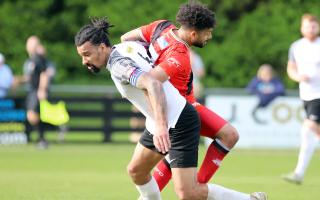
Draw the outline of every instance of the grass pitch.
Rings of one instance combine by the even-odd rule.
[[[139,195],[126,172],[126,166],[131,156],[135,145],[123,142],[106,144],[68,143],[61,144],[51,144],[48,150],[37,150],[34,145],[16,146],[0,146],[0,200],[7,200],[128,200],[136,200]],[[279,177],[283,173],[288,172],[294,168],[296,161],[298,150],[245,150],[235,149],[224,161],[220,169],[214,177],[211,182],[215,183],[244,192],[267,191],[270,200],[313,200],[320,199],[320,170],[319,150],[315,155],[309,168],[303,184],[299,186],[286,183]],[[167,200],[172,200],[176,199],[171,182],[162,193],[162,199]],[[204,146],[200,147],[200,161],[204,154]]]

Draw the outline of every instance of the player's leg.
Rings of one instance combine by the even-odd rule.
[[[235,145],[239,138],[239,136],[235,128],[234,128],[222,118],[218,115],[201,104],[197,104],[195,107],[200,117],[201,123],[201,128],[200,135],[208,137],[215,139],[209,146],[202,164],[198,173],[198,181],[201,183],[207,183],[210,179],[213,176],[220,166],[220,164],[231,148]],[[172,173],[167,160],[163,159],[157,164],[156,169],[153,174],[153,176],[156,180],[158,184],[160,191],[165,187],[171,178]]]
[[[309,164],[314,152],[319,140],[319,139],[316,134],[317,132],[318,126],[316,122],[310,120],[306,120],[303,125],[301,137],[301,145],[299,155],[298,163],[295,170],[295,174],[299,177],[304,177],[305,172]]]
[[[293,173],[288,174],[283,176],[284,179],[291,182],[299,184],[302,182],[306,170],[314,153],[316,147],[319,141],[320,135],[320,129],[319,125],[320,121],[320,100],[314,100],[312,101],[304,102],[307,115],[307,120],[306,118],[304,122],[301,131],[301,141],[300,148],[297,165]]]
[[[205,136],[214,139],[212,143],[210,144],[208,148],[205,156],[198,173],[198,181],[201,183],[207,183],[219,168],[221,163],[224,158],[228,153],[233,146],[235,145],[239,138],[239,136],[235,128],[231,126],[231,125],[218,115],[212,111],[201,104],[198,104],[194,107],[196,108],[201,120],[201,130],[200,132],[201,136]]]
[[[262,192],[255,192],[251,194],[244,193],[229,189],[219,185],[213,184],[202,184],[197,182],[196,168],[176,168],[172,167],[172,178],[174,183],[175,191],[179,199],[184,200],[267,200],[267,195]]]
[[[155,151],[154,152],[155,148],[153,144],[152,135],[147,131],[145,131],[140,139],[140,140],[135,149],[134,153],[130,162],[127,167],[128,174],[129,174],[133,182],[135,183],[136,187],[140,194],[140,199],[145,200],[161,200],[160,191],[156,182],[150,173],[153,168],[163,157],[163,155]]]
[[[179,199],[184,200],[188,200],[207,199],[208,192],[207,187],[200,186],[197,182],[197,175],[198,152],[200,124],[200,120],[196,111],[192,105],[188,104],[187,105],[184,111],[181,115],[174,129],[170,129],[171,148],[169,151],[169,155],[168,162],[172,171],[172,177],[174,184],[175,191]]]
[[[161,192],[168,183],[172,177],[172,173],[169,162],[168,161],[168,154],[165,158],[160,161],[159,162],[156,166],[153,172],[153,175],[152,175],[156,181]]]
[[[189,200],[189,199],[196,200],[203,200],[207,199],[208,195],[208,188],[202,184],[201,185],[197,183],[197,171],[195,167],[191,168],[172,168],[172,179],[174,184],[174,188],[176,193],[178,197],[178,199]]]
[[[191,143],[198,149],[199,140],[200,124],[199,118],[197,113],[193,106],[188,103],[184,110],[183,116],[180,117],[175,129],[170,130],[175,136],[172,138],[178,143],[175,145],[181,146],[182,141],[187,144]],[[170,160],[167,154],[166,159],[161,160],[157,165],[154,171],[153,176],[157,182],[157,183],[161,192],[164,187],[165,187],[171,178],[172,174],[170,166],[173,158],[171,156]],[[176,147],[179,152],[182,149],[186,150],[188,149],[193,150],[190,145],[186,145],[181,147]],[[185,132],[192,132],[191,137],[189,133],[188,137],[185,137]],[[173,142],[171,150],[174,150],[174,144]],[[189,136],[192,139],[188,139]],[[191,112],[187,114],[187,112]]]
[[[297,184],[301,184],[308,166],[313,155],[316,147],[319,141],[319,136],[317,136],[317,128],[319,131],[319,129],[318,125],[314,122],[306,119],[301,130],[301,142],[300,147],[297,164],[295,169],[294,172],[283,176],[284,179],[290,182],[296,183]]]
[[[42,149],[44,149],[48,147],[48,144],[46,140],[45,141],[44,128],[44,124],[40,119],[40,111],[39,102],[36,91],[32,91],[28,94],[26,102],[27,114],[27,119],[29,123],[33,128],[31,129],[33,129],[37,128],[38,132],[38,147]],[[29,130],[27,131],[31,131],[30,127]]]

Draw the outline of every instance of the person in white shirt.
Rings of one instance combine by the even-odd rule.
[[[7,95],[8,91],[11,87],[13,83],[14,78],[11,70],[9,66],[5,64],[5,57],[0,52],[0,99],[5,98]]]
[[[82,64],[86,66],[90,71],[97,73],[104,65],[109,70],[113,81],[121,95],[129,100],[146,118],[146,128],[134,152],[131,160],[127,168],[128,173],[136,186],[142,200],[161,200],[160,191],[157,184],[150,173],[156,164],[168,153],[176,193],[179,199],[220,200],[266,200],[266,194],[257,192],[252,194],[242,193],[213,184],[201,184],[197,183],[197,169],[200,122],[198,114],[191,104],[187,103],[184,97],[180,95],[178,90],[174,88],[169,81],[161,82],[154,78],[152,65],[145,48],[140,44],[133,42],[127,42],[112,46],[108,37],[108,29],[110,25],[105,18],[93,18],[91,23],[82,27],[75,37],[75,43],[78,53],[82,59]]]
[[[283,176],[284,180],[288,181],[292,183],[301,184],[303,180],[305,173],[319,140],[320,136],[320,61],[320,46],[319,27],[319,22],[317,18],[310,14],[303,14],[301,22],[301,32],[303,37],[292,44],[289,51],[289,60],[287,66],[287,71],[290,78],[299,83],[299,89],[300,97],[303,102],[306,113],[306,118],[303,123],[301,131],[301,142],[299,155],[297,164],[294,172],[288,174]]]

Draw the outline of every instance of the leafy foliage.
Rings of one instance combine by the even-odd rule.
[[[16,74],[21,74],[23,62],[27,57],[25,50],[25,42],[29,35],[38,35],[47,48],[50,59],[54,61],[59,69],[55,82],[64,83],[106,82],[106,78],[102,75],[97,76],[87,75],[87,71],[80,67],[81,62],[74,47],[73,38],[80,27],[89,21],[88,16],[107,16],[115,27],[111,29],[111,40],[117,44],[121,35],[132,29],[157,19],[168,19],[173,21],[180,4],[186,2],[181,0],[122,0],[118,1],[106,0],[35,0],[31,1],[17,0],[1,0],[0,5],[0,33],[2,37],[0,44],[0,50],[6,57],[8,63]],[[207,76],[203,79],[206,87],[241,87],[245,86],[262,63],[269,63],[273,65],[288,87],[295,87],[294,83],[287,78],[286,72],[287,52],[291,43],[299,37],[300,16],[305,12],[310,12],[320,17],[317,0],[279,0],[245,0],[241,1],[235,0],[203,0],[217,15],[218,25],[214,31],[214,37],[204,49],[195,49],[201,54],[206,66]]]

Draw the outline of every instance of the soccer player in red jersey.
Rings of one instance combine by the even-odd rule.
[[[151,57],[155,65],[154,76],[163,80],[169,80],[189,102],[196,108],[201,120],[201,128],[200,135],[214,139],[208,149],[205,157],[198,173],[198,183],[207,183],[220,166],[221,162],[230,150],[235,145],[239,138],[237,130],[225,120],[214,112],[196,101],[193,93],[192,82],[192,73],[190,61],[190,46],[203,48],[212,37],[212,32],[215,25],[215,14],[205,6],[198,2],[192,1],[181,6],[176,17],[176,21],[181,25],[179,29],[167,20],[159,20],[143,26],[128,32],[121,37],[121,41],[127,41],[131,40],[140,41],[146,43]],[[161,191],[171,178],[171,172],[169,167],[168,160],[163,159],[158,165],[153,175],[158,184]]]
[[[178,90],[168,81],[163,82],[155,79],[151,73],[154,70],[144,47],[135,42],[127,42],[116,45],[111,45],[109,38],[109,29],[112,25],[104,18],[95,18],[88,24],[83,26],[75,36],[75,43],[77,51],[81,58],[84,65],[91,71],[96,73],[106,66],[118,91],[134,105],[146,116],[146,128],[135,149],[132,158],[127,167],[127,171],[140,194],[140,200],[162,200],[160,191],[156,182],[150,173],[156,164],[168,154],[170,158],[170,163],[175,190],[177,197],[182,200],[266,200],[266,194],[262,192],[255,192],[251,194],[244,193],[233,190],[212,183],[200,184],[196,182],[196,169],[198,158],[198,152],[200,121],[197,113],[195,109],[184,97],[180,95]]]

